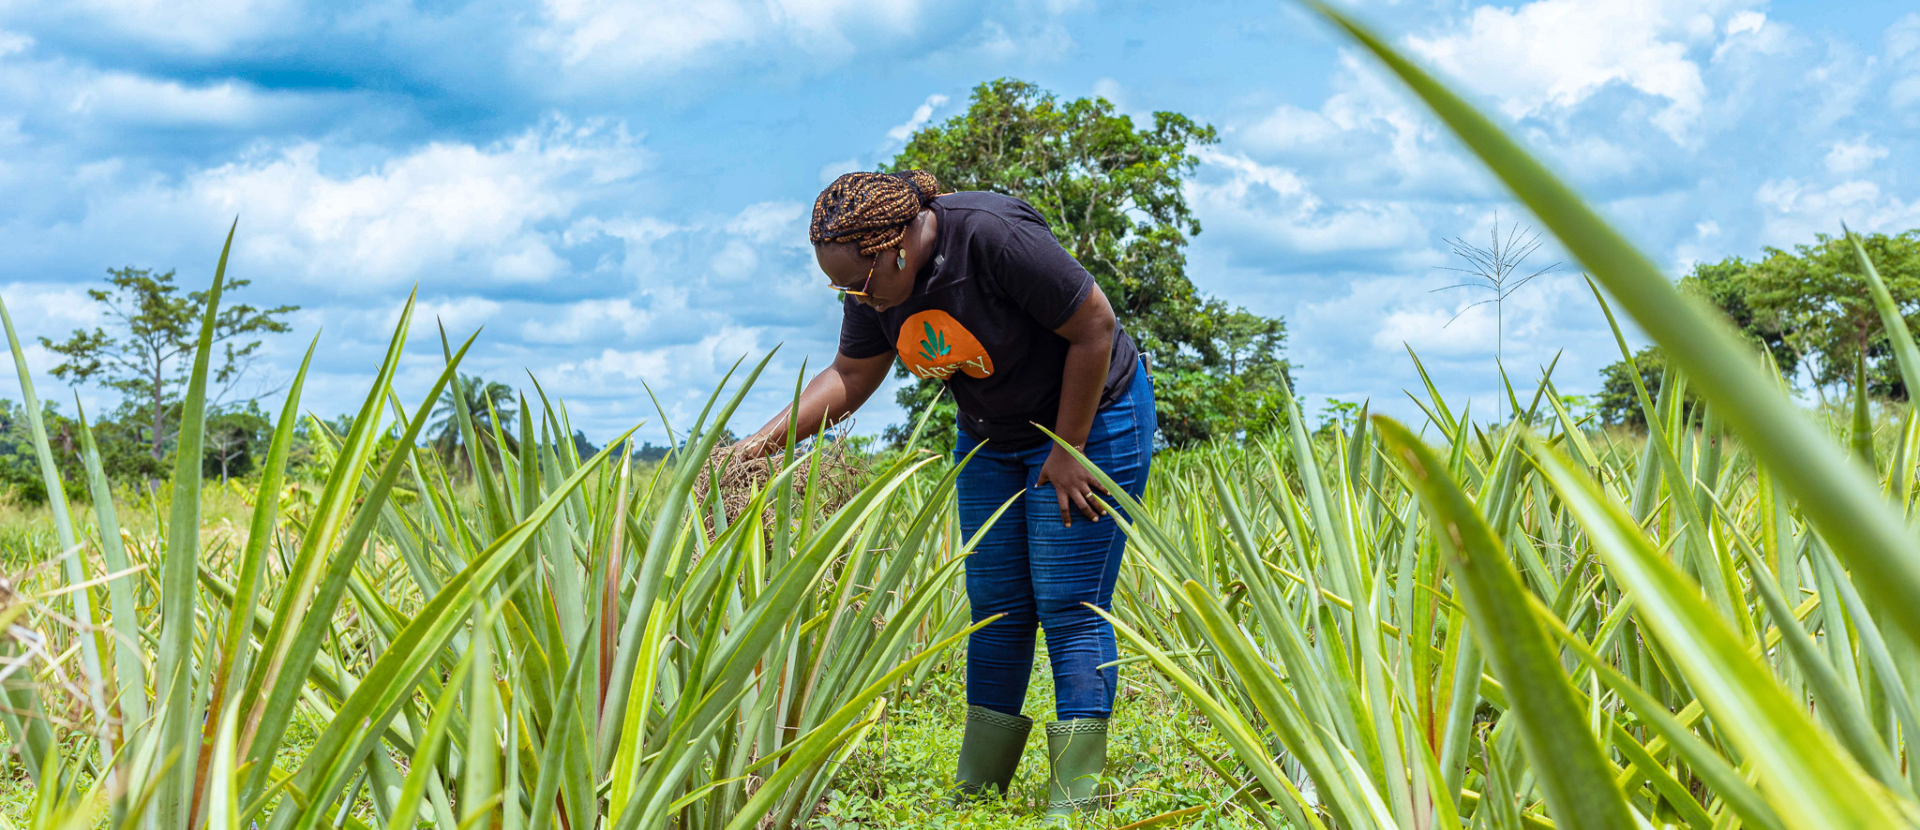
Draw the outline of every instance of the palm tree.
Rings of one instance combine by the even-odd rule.
[[[503,435],[517,412],[515,390],[505,384],[462,373],[458,383],[450,386],[432,412],[435,419],[428,427],[433,434],[432,447],[438,455],[450,462],[455,459],[455,450],[461,443],[456,394],[465,401],[465,408],[471,414],[482,445],[491,444],[492,418],[498,418]],[[511,436],[506,435],[510,447],[514,442]]]

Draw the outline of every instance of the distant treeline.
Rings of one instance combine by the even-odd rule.
[[[1769,247],[1753,262],[1737,257],[1697,265],[1680,283],[1690,292],[1720,309],[1794,388],[1807,388],[1823,401],[1861,381],[1870,397],[1905,401],[1909,397],[1853,247],[1846,238],[1817,234],[1814,243],[1796,245],[1791,251]],[[1912,330],[1920,330],[1920,228],[1896,234],[1869,234],[1858,237]],[[1595,411],[1603,422],[1643,427],[1644,422],[1625,360],[1605,366]],[[1633,358],[1649,394],[1658,394],[1667,361],[1657,346],[1644,347]]]

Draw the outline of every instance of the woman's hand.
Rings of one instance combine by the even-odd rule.
[[[1093,494],[1108,495],[1108,491],[1101,485],[1095,475],[1062,447],[1056,444],[1041,468],[1035,487],[1050,483],[1054,486],[1063,523],[1070,528],[1072,521],[1069,503],[1090,520],[1095,521],[1109,510],[1108,505]]]

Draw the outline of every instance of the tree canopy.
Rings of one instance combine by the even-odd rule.
[[[1285,326],[1280,319],[1262,317],[1200,294],[1187,275],[1185,245],[1202,228],[1188,206],[1183,185],[1199,162],[1192,149],[1217,142],[1216,130],[1175,112],[1156,112],[1144,127],[1099,96],[1065,101],[1029,82],[1005,78],[976,86],[966,112],[919,130],[885,170],[926,169],[950,189],[995,191],[1027,201],[1046,218],[1057,240],[1093,275],[1156,374],[1162,432],[1169,443],[1180,444],[1239,433],[1273,416],[1288,366],[1284,358]],[[921,380],[898,393],[898,401],[916,417],[938,399],[939,384]],[[952,404],[947,401],[928,427],[951,439]]]
[[[78,383],[95,382],[124,394],[127,405],[144,413],[138,437],[154,460],[162,459],[175,434],[178,406],[193,359],[208,296],[202,291],[183,292],[175,283],[173,270],[160,273],[132,266],[108,270],[108,289],[88,289],[88,297],[104,307],[114,329],[75,330],[63,343],[40,337],[42,344],[65,359],[51,370],[55,377]],[[290,304],[264,309],[227,300],[216,314],[212,341],[223,349],[212,358],[211,377],[214,383],[231,385],[245,373],[262,342],[257,335],[290,331],[283,317],[299,308]],[[229,297],[251,283],[247,280],[229,280],[224,289]]]
[[[503,432],[510,429],[518,410],[515,389],[505,384],[462,373],[457,384],[450,384],[432,411],[428,432],[433,435],[430,446],[445,459],[454,459],[455,449],[462,444],[458,414],[462,402],[484,444],[491,441],[490,430],[497,424]]]
[[[1846,238],[1817,233],[1813,243],[1795,245],[1791,251],[1768,247],[1756,262],[1733,256],[1718,262],[1697,264],[1681,281],[1682,287],[1718,307],[1758,351],[1768,356],[1791,385],[1809,382],[1823,398],[1829,389],[1853,384],[1856,359],[1864,355],[1869,395],[1905,400],[1908,394],[1854,250]],[[1920,229],[1894,234],[1868,234],[1858,237],[1910,326],[1920,330],[1920,233]],[[1603,388],[1595,409],[1602,422],[1640,426],[1645,425],[1623,360],[1602,369]],[[1651,394],[1657,394],[1666,360],[1655,346],[1636,352],[1636,362]]]
[[[1782,362],[1783,371],[1804,370],[1813,384],[1823,389],[1852,383],[1856,355],[1866,355],[1869,393],[1900,399],[1907,398],[1882,322],[1869,294],[1855,253],[1846,238],[1817,234],[1815,243],[1796,245],[1791,252],[1767,247],[1765,256],[1748,268],[1746,301],[1754,316],[1752,327],[1759,336],[1776,338],[1794,363]],[[1911,328],[1920,322],[1920,229],[1895,235],[1869,234],[1859,238]]]

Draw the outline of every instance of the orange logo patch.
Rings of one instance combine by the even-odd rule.
[[[916,377],[945,380],[957,371],[974,378],[985,378],[993,373],[992,360],[977,339],[945,311],[928,310],[911,315],[903,323],[896,341],[896,349],[903,362]]]

